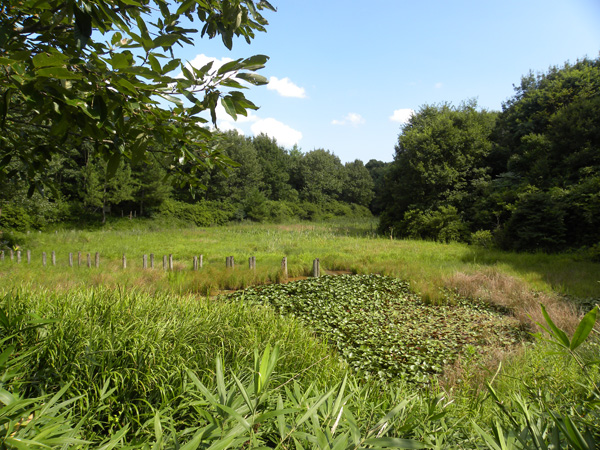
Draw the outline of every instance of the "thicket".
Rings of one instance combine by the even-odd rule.
[[[395,160],[385,171],[384,182],[377,205],[387,205],[381,216],[380,231],[398,236],[447,241],[451,240],[480,242],[486,231],[492,237],[491,242],[506,249],[533,251],[558,251],[587,247],[589,256],[598,258],[597,247],[600,240],[600,126],[597,119],[600,115],[600,57],[552,68],[547,73],[524,76],[513,97],[506,102],[499,113],[479,109],[475,101],[466,102],[458,106],[448,104],[425,105],[403,126],[396,148]]]
[[[70,148],[66,156],[53,156],[49,170],[43,175],[38,175],[32,184],[46,187],[45,191],[28,192],[32,180],[27,179],[26,167],[17,161],[10,163],[13,176],[0,190],[0,230],[22,231],[42,229],[59,222],[91,224],[125,216],[152,217],[176,223],[201,226],[218,225],[237,220],[248,220],[260,222],[280,222],[294,220],[318,220],[341,216],[356,218],[371,216],[368,207],[374,195],[372,179],[367,168],[359,160],[343,165],[338,157],[325,150],[314,150],[305,154],[296,148],[289,151],[278,145],[276,141],[264,135],[251,138],[228,132],[218,136],[223,155],[238,163],[225,172],[220,167],[204,170],[199,179],[201,187],[189,186],[187,169],[192,170],[192,166],[175,171],[168,166],[168,159],[162,158],[163,148],[157,145],[146,161],[121,161],[112,176],[107,176],[107,163],[91,146],[84,144]]]

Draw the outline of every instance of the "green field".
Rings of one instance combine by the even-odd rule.
[[[0,265],[1,402],[0,431],[9,448],[28,448],[36,443],[53,448],[254,448],[494,448],[502,439],[522,438],[522,446],[504,448],[535,448],[539,439],[575,448],[567,424],[580,431],[583,441],[599,438],[598,365],[586,365],[599,355],[597,328],[585,344],[574,345],[591,320],[591,315],[577,328],[582,314],[600,301],[600,265],[576,259],[576,255],[514,254],[457,244],[395,240],[374,236],[371,222],[273,225],[244,224],[202,229],[159,229],[155,223],[123,220],[109,229],[93,231],[61,231],[20,236],[21,263],[9,258],[8,248]],[[559,354],[549,351],[559,347],[532,337],[537,322],[545,323],[539,303],[544,303],[557,325],[575,336]],[[68,253],[100,254],[100,268],[68,264]],[[313,259],[319,257],[325,277],[310,277]],[[142,269],[142,255],[154,253],[156,268]],[[175,270],[162,270],[162,256],[172,254]],[[204,255],[204,267],[192,271],[192,256]],[[289,280],[281,272],[281,258],[288,257]],[[225,256],[235,256],[236,268],[225,269]],[[249,270],[247,259],[255,255],[258,269]],[[32,263],[26,263],[26,250],[31,250]],[[56,251],[56,265],[51,265],[51,251]],[[42,252],[47,252],[47,266],[42,265]],[[226,291],[254,287],[228,295]],[[122,268],[123,253],[128,267]]]

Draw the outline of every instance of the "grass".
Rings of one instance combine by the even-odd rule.
[[[307,276],[311,273],[313,258],[320,258],[323,271],[348,271],[359,274],[379,273],[411,281],[411,287],[432,300],[443,300],[441,288],[449,286],[458,272],[467,276],[490,271],[522,280],[530,290],[594,300],[600,297],[598,278],[600,264],[577,260],[573,255],[518,254],[478,248],[466,245],[378,238],[372,235],[373,222],[268,225],[244,224],[202,229],[156,230],[146,223],[144,228],[126,230],[70,231],[26,235],[21,245],[23,253],[29,248],[32,252],[32,265],[18,264],[7,259],[0,263],[0,276],[15,286],[24,281],[49,287],[102,286],[122,286],[159,291],[208,294],[281,280],[281,258],[287,256],[289,277]],[[101,268],[68,267],[68,252],[101,254]],[[162,255],[173,254],[177,275],[162,272]],[[57,267],[41,267],[41,252],[57,252]],[[154,252],[157,270],[141,271],[142,255]],[[204,268],[196,273],[191,271],[193,256],[204,254]],[[235,256],[236,268],[234,272],[225,270],[225,257]],[[247,270],[250,255],[257,258],[257,272]],[[127,254],[127,270],[121,269],[122,254]],[[125,221],[130,227],[136,224]]]
[[[116,230],[72,231],[24,235],[20,249],[33,251],[33,264],[0,261],[0,400],[0,436],[16,448],[15,438],[46,439],[50,448],[77,444],[83,448],[128,446],[132,448],[207,448],[211,446],[297,448],[300,441],[305,448],[384,446],[392,439],[415,439],[403,443],[418,448],[416,440],[432,448],[481,448],[485,440],[473,425],[511,427],[515,424],[500,414],[484,383],[490,381],[500,400],[519,409],[517,394],[521,394],[541,420],[547,420],[546,408],[562,414],[581,409],[595,391],[582,375],[583,369],[563,357],[547,355],[548,344],[512,345],[510,355],[499,352],[504,323],[517,321],[527,328],[541,316],[529,318],[542,300],[560,327],[572,331],[580,323],[578,306],[598,302],[600,265],[577,260],[573,255],[516,254],[484,250],[460,244],[392,240],[373,236],[371,222],[267,225],[244,224],[204,229],[166,230],[125,221]],[[443,351],[428,364],[438,373],[445,362],[444,373],[419,386],[409,382],[379,350],[393,346],[408,359],[428,338],[431,349],[462,340],[460,350],[449,356]],[[326,277],[278,286],[266,286],[225,298],[208,297],[219,292],[282,281],[281,257],[287,256],[290,278],[303,278],[311,272],[313,258],[319,257],[325,271],[346,271],[358,274],[379,273],[383,277],[365,277],[372,289],[359,286],[363,277]],[[101,268],[68,267],[68,252],[101,253]],[[142,255],[153,252],[160,267],[163,254],[174,254],[175,271],[141,269]],[[41,252],[57,251],[57,266],[41,266]],[[581,350],[587,361],[598,358],[597,339]],[[205,265],[200,272],[191,272],[191,257],[203,253]],[[372,281],[398,277],[399,292]],[[228,271],[223,260],[230,254],[243,263]],[[600,377],[596,365],[584,368],[592,382]],[[402,337],[415,332],[415,345],[403,347]],[[249,256],[257,257],[257,271],[245,268]],[[477,306],[479,301],[497,305],[493,311]],[[367,362],[361,373],[345,372]],[[122,254],[127,253],[128,269],[121,268]],[[480,321],[473,329],[459,320]],[[486,362],[478,355],[480,347],[490,357]],[[388,376],[363,376],[384,370]],[[344,304],[357,307],[344,313]],[[267,292],[279,293],[267,301]],[[499,310],[514,316],[496,315]]]

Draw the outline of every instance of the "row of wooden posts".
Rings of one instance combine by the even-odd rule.
[[[144,254],[142,260],[142,267],[146,269],[155,267],[155,261],[154,254]],[[173,260],[173,254],[163,255],[163,269],[172,271],[174,267]],[[192,263],[193,270],[197,271],[203,267],[203,255],[193,256]],[[14,260],[16,255],[16,259],[17,263],[21,263],[23,253],[19,250],[15,252],[11,249],[9,253],[10,260]],[[320,261],[317,257],[313,262],[313,277],[320,277]],[[226,269],[235,269],[235,262],[233,256],[227,256],[225,263]],[[283,257],[281,264],[281,269],[286,278],[288,274],[287,257]],[[256,257],[252,256],[248,260],[249,269],[256,270]],[[100,255],[97,251],[94,256],[94,265],[97,269],[100,265]],[[83,256],[82,252],[77,252],[77,265],[82,266],[83,260]],[[92,255],[87,252],[86,257],[87,267],[92,267]],[[56,254],[53,250],[50,255],[52,265],[56,266]],[[47,253],[42,251],[42,262],[43,266],[47,266]],[[69,266],[74,267],[74,254],[69,252]],[[127,269],[127,257],[123,253],[122,260],[122,267]],[[27,263],[31,264],[31,250],[27,250],[26,255]],[[5,252],[0,250],[0,261],[5,260]]]

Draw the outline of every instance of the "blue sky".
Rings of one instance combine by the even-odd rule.
[[[304,153],[319,147],[332,151],[344,162],[360,159],[365,163],[371,159],[391,161],[402,121],[410,110],[417,110],[422,104],[449,102],[456,105],[474,97],[482,108],[497,110],[514,92],[513,86],[529,71],[544,72],[551,66],[584,57],[597,58],[600,51],[600,0],[480,0],[476,1],[456,0],[372,0],[368,3],[349,0],[272,0],[276,13],[264,12],[270,24],[250,45],[241,39],[234,42],[234,50],[228,51],[219,40],[197,39],[196,46],[176,55],[199,65],[208,58],[237,58],[266,53],[271,59],[260,73],[271,80],[268,86],[252,87],[245,95],[261,108],[246,119],[235,122],[223,113],[219,113],[219,126],[223,129],[236,128],[249,137],[262,131],[276,138],[281,145],[290,149],[295,143]]]

